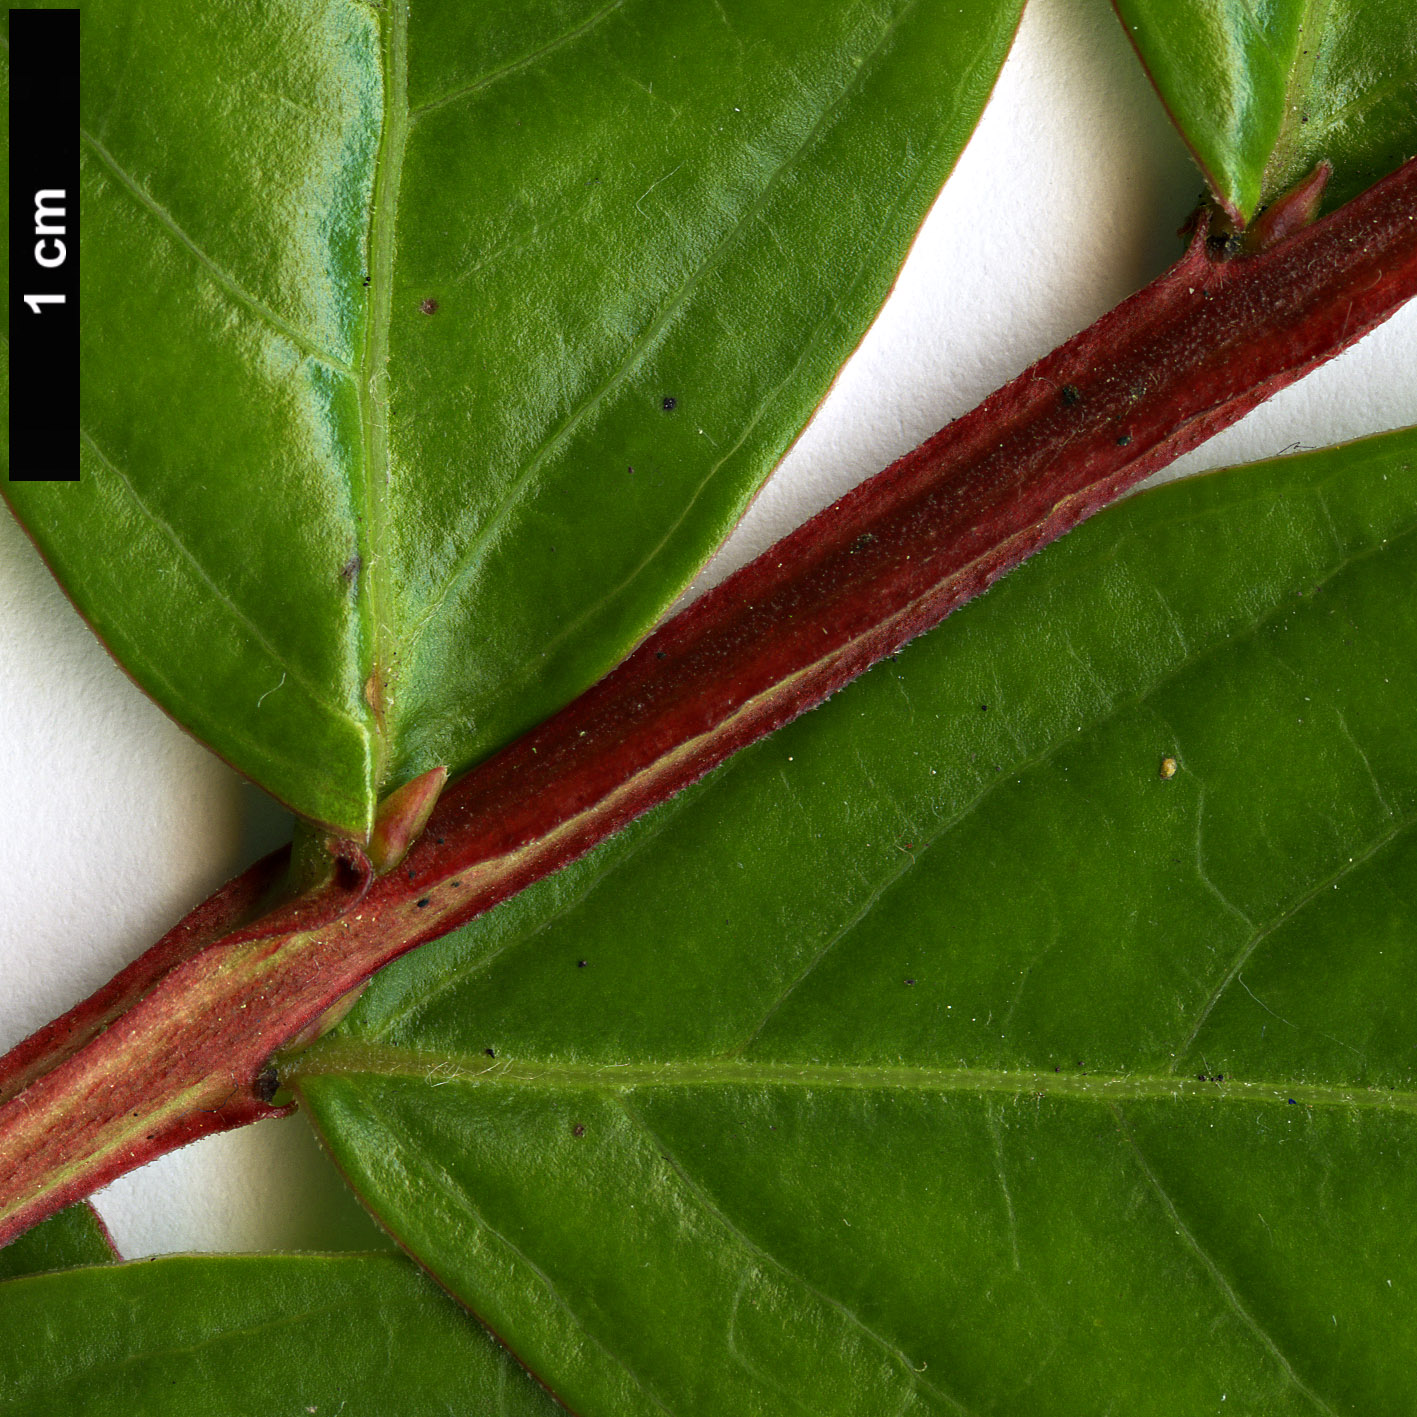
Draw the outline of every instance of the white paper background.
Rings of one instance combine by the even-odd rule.
[[[1175,232],[1202,186],[1109,9],[1098,0],[1034,0],[979,130],[917,240],[890,301],[813,422],[701,582],[719,577],[958,414],[1155,275],[1180,252]],[[289,836],[288,817],[175,727],[126,680],[61,596],[21,531],[0,513],[0,1048],[8,1047],[105,981],[220,883]],[[373,1232],[297,1117],[212,1139],[161,1160],[107,1188],[96,1200],[122,1251],[131,1257],[168,1251],[366,1246]],[[1167,476],[1247,461],[1417,422],[1417,308],[1415,303],[1375,335],[1179,463]]]

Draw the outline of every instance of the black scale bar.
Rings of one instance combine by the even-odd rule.
[[[9,276],[10,283],[9,476],[11,481],[73,481],[79,479],[79,187],[78,154],[79,96],[79,10],[9,10],[10,61]]]

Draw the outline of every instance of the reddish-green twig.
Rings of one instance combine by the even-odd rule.
[[[1276,216],[1268,248],[1233,256],[1200,219],[1185,257],[1163,276],[927,442],[823,512],[659,630],[610,675],[545,723],[463,777],[441,796],[422,835],[395,865],[437,785],[430,779],[394,798],[372,849],[335,842],[336,870],[323,887],[262,915],[259,907],[285,863],[274,857],[227,887],[99,993],[0,1062],[0,1241],[146,1160],[196,1137],[275,1113],[273,1055],[318,1033],[373,971],[417,944],[447,932],[573,859],[742,748],[815,704],[1077,522],[1370,331],[1417,291],[1417,162],[1412,162],[1325,220],[1298,230]],[[1312,202],[1312,182],[1293,201]]]

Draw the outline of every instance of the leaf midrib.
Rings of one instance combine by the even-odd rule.
[[[1279,126],[1261,175],[1260,201],[1271,200],[1280,193],[1273,190],[1289,167],[1301,127],[1300,118],[1305,98],[1310,88],[1331,6],[1331,0],[1306,0],[1303,16],[1296,33],[1296,50],[1285,83]]]
[[[388,1079],[417,1079],[431,1086],[510,1086],[620,1094],[641,1089],[692,1088],[789,1088],[825,1091],[897,1091],[1049,1097],[1108,1105],[1117,1101],[1234,1102],[1352,1108],[1417,1114],[1417,1090],[1278,1080],[1204,1082],[1161,1072],[1108,1073],[891,1064],[844,1064],[722,1060],[626,1063],[522,1062],[451,1053],[430,1053],[340,1040],[319,1044],[301,1059],[296,1081],[332,1076],[370,1076]]]
[[[388,364],[392,315],[397,204],[410,122],[407,97],[407,0],[393,0],[378,16],[383,50],[383,117],[371,207],[369,246],[370,301],[356,389],[360,411],[363,471],[363,565],[361,573],[368,624],[369,676],[360,689],[375,723],[374,785],[377,790],[384,780],[390,755],[386,728],[389,698],[392,693],[394,632],[391,623],[391,572],[385,552],[390,540],[387,492],[390,461]]]

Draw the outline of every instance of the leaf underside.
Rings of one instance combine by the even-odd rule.
[[[105,1229],[97,1214],[88,1202],[80,1202],[64,1209],[0,1249],[0,1281],[74,1267],[106,1264],[116,1258]]]
[[[7,494],[75,602],[142,686],[217,751],[307,817],[363,834],[380,790],[441,763],[455,772],[549,714],[615,663],[662,613],[722,538],[805,421],[882,301],[915,230],[977,119],[1017,23],[1020,0],[974,0],[944,8],[907,0],[850,0],[824,9],[801,0],[560,0],[546,5],[270,0],[261,5],[85,0],[82,82],[82,481],[9,485]]]
[[[1277,0],[1264,4],[1216,4],[1211,0],[1113,0],[1123,24],[1219,201],[1231,215],[1246,221],[1326,158],[1335,168],[1324,203],[1328,210],[1350,199],[1413,155],[1417,135],[1417,9],[1407,0]]]
[[[579,1414],[1093,1412],[1395,1413],[1417,1398],[1407,1339],[1417,1325],[1417,1166],[1417,766],[1409,750],[1417,721],[1417,433],[1410,432],[1161,488],[1096,518],[905,652],[553,878],[376,977],[347,1022],[304,1057],[296,1087],[337,1160],[388,1228]]]
[[[300,1256],[179,1256],[0,1283],[0,1308],[7,1339],[0,1347],[0,1409],[9,1417],[42,1417],[81,1412],[88,1417],[191,1417],[267,1417],[280,1413],[338,1413],[342,1417],[549,1417],[563,1410],[491,1339],[406,1260],[388,1255]]]

